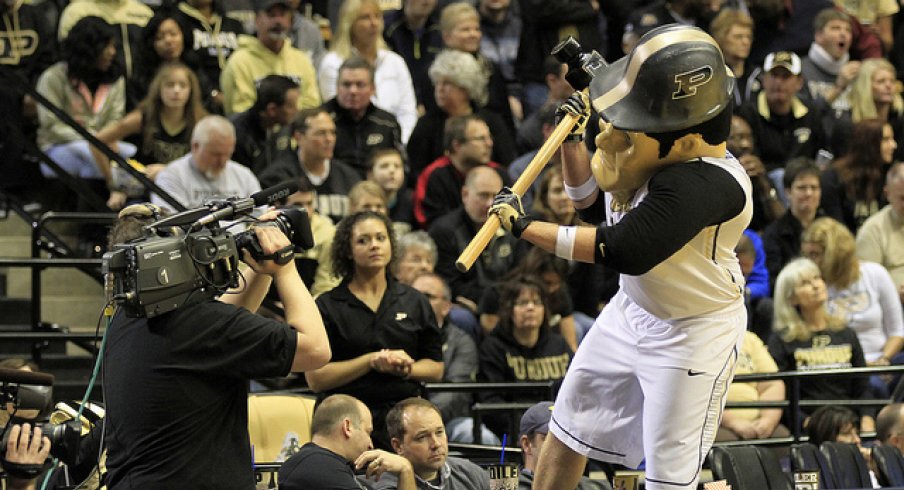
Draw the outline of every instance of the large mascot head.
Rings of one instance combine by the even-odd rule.
[[[702,30],[693,27],[672,24],[653,29],[643,36],[632,52],[596,74],[590,84],[590,97],[594,108],[601,116],[601,132],[596,140],[598,150],[592,160],[593,173],[601,188],[608,191],[623,192],[636,190],[658,167],[703,156],[724,157],[724,143],[729,133],[734,79],[716,42]]]

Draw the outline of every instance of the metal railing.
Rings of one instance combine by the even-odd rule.
[[[849,378],[885,374],[904,373],[904,366],[865,367],[841,369],[828,369],[735,375],[734,383],[780,380],[786,383],[787,400],[772,402],[728,402],[725,408],[776,408],[787,409],[792,437],[724,442],[715,445],[759,444],[764,445],[786,445],[807,440],[801,433],[800,407],[816,407],[826,405],[837,405],[853,407],[880,407],[898,400],[904,392],[904,377],[890,398],[884,399],[858,400],[851,399],[835,400],[800,400],[800,381],[809,377],[826,377]],[[555,383],[550,382],[542,383],[430,383],[425,385],[428,392],[491,392],[502,395],[522,395],[527,391],[547,390],[550,398],[540,397],[527,401],[490,403],[484,402],[476,402],[470,407],[474,427],[473,440],[481,444],[480,425],[485,415],[495,413],[507,413],[512,416],[521,413],[536,402],[555,399]],[[875,433],[862,434],[867,439],[875,437]]]
[[[169,194],[160,188],[142,172],[135,169],[122,157],[81,125],[74,118],[54,104],[39,92],[21,75],[11,70],[2,70],[0,74],[0,82],[12,89],[28,95],[74,131],[111,161],[115,161],[121,169],[142,183],[149,191],[157,195],[168,204],[177,212],[184,211],[185,207]],[[108,209],[103,199],[87,185],[78,178],[70,175],[37,146],[34,141],[26,140],[27,151],[49,167],[66,186],[80,196],[91,209],[100,212]]]

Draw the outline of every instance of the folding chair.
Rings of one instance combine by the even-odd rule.
[[[823,442],[819,450],[825,455],[839,488],[871,488],[872,486],[867,463],[860,452],[859,448],[854,444],[834,442]]]
[[[904,457],[899,449],[895,446],[881,445],[872,448],[872,458],[876,465],[878,482],[881,486],[886,487],[904,486]]]
[[[819,489],[832,489],[843,488],[836,485],[834,476],[825,456],[819,450],[814,444],[808,443],[793,444],[790,449],[792,466],[793,471],[817,471],[819,474]]]
[[[714,479],[726,479],[732,488],[745,489],[772,490],[792,490],[792,484],[788,477],[783,471],[776,455],[770,450],[764,447],[748,446],[719,447],[712,447],[710,454],[710,463]]]

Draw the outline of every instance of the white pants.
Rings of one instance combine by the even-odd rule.
[[[620,291],[605,308],[577,351],[554,405],[550,429],[556,437],[573,450],[588,457],[636,468],[646,456],[646,489],[696,489],[701,466],[714,440],[746,325],[746,311],[743,303],[707,316],[665,322],[646,312]]]

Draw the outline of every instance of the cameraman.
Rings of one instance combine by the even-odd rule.
[[[184,307],[153,318],[127,318],[123,311],[117,311],[109,328],[104,363],[104,388],[106,399],[107,486],[110,490],[147,488],[160,489],[254,489],[252,449],[249,442],[247,404],[248,381],[253,378],[281,376],[324,366],[332,355],[319,311],[291,261],[281,266],[269,260],[257,262],[245,251],[243,260],[250,266],[240,291],[220,298]],[[160,209],[148,203],[126,207],[110,234],[111,245],[142,237],[142,227],[157,220]],[[285,309],[286,324],[254,315],[273,281]],[[285,235],[275,227],[253,228],[265,254],[272,254],[290,245]],[[272,211],[262,215],[261,220],[273,220],[278,212]]]

